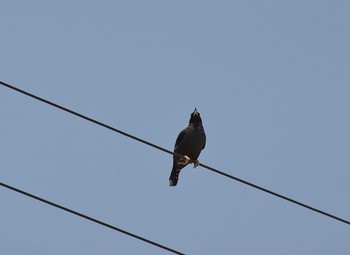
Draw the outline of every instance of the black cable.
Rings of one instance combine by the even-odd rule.
[[[262,191],[278,197],[306,208],[313,211],[324,215],[347,224],[350,224],[350,221],[341,218],[331,214],[318,209],[310,206],[306,204],[302,203],[290,198],[272,191],[257,185],[244,180],[220,171],[216,169],[209,166],[203,165],[205,164],[200,163],[201,166],[216,173],[217,173],[232,179],[245,184],[252,187]]]
[[[181,255],[185,254],[178,251],[165,246],[155,242],[134,234],[101,221],[86,215],[73,210],[68,208],[52,202],[34,195],[19,189],[1,182],[0,181],[0,185],[4,187],[34,199],[50,205],[70,213],[86,219],[93,222],[104,226],[116,231],[118,231],[122,233],[130,236],[158,247],[173,253]]]
[[[103,123],[91,118],[79,113],[52,102],[43,98],[37,96],[25,91],[4,82],[0,81],[0,84],[11,89],[26,95],[40,101],[72,114],[89,121],[108,129],[109,129],[116,132],[133,139],[165,152],[173,155],[176,154],[171,151],[154,144],[142,139],[115,128]],[[184,156],[177,154],[176,153],[177,156],[182,157]]]
[[[4,85],[4,86],[16,91],[48,104],[77,116],[89,121],[106,128],[119,133],[123,135],[143,143],[155,148],[172,155],[183,157],[183,155],[180,155],[154,144],[122,131],[112,127],[93,119],[76,112],[64,107],[37,96],[30,93],[8,84],[1,81],[0,80],[0,84]],[[341,218],[323,211],[310,206],[274,192],[267,189],[251,183],[218,170],[209,166],[203,164],[199,164],[203,167],[214,172],[222,175],[245,184],[257,189],[278,197],[313,211],[324,215],[334,219],[350,225],[350,221]]]

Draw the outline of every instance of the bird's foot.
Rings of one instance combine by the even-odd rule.
[[[198,167],[200,164],[199,160],[196,160],[193,167],[194,168]]]
[[[185,155],[182,159],[184,165],[186,165],[190,162],[190,158],[189,157]]]

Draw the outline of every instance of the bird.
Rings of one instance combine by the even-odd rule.
[[[174,148],[174,153],[177,154],[173,156],[173,165],[169,180],[169,186],[176,186],[177,184],[180,172],[184,167],[191,163],[194,163],[194,168],[200,165],[200,161],[199,163],[198,158],[201,152],[205,148],[206,142],[206,135],[202,124],[202,120],[199,113],[196,108],[195,108],[191,115],[188,126],[180,132],[176,140]],[[184,157],[180,157],[180,155]]]

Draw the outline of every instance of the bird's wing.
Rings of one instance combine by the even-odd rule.
[[[178,136],[175,143],[175,149],[184,137],[186,132],[186,129],[185,129],[181,131]]]
[[[203,128],[204,142],[204,144],[202,150],[205,148],[206,144],[206,136]]]

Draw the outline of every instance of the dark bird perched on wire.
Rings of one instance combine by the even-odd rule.
[[[181,131],[177,138],[174,149],[174,153],[184,156],[183,158],[173,155],[173,166],[169,181],[169,186],[176,186],[178,181],[180,170],[190,163],[194,163],[194,168],[200,164],[198,160],[200,153],[204,148],[206,143],[206,137],[199,111],[198,113],[196,107],[194,111],[191,115],[188,127]]]

